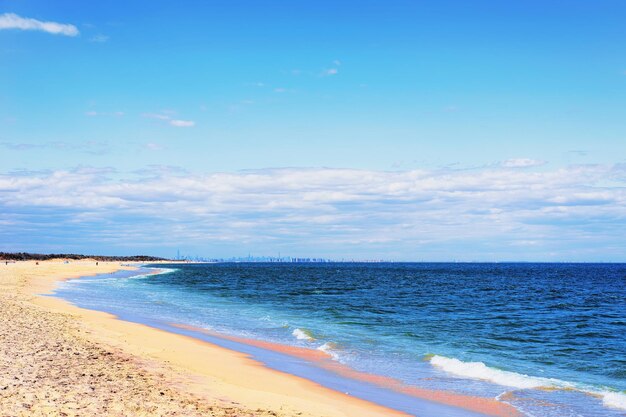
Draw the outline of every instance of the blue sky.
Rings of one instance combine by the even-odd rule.
[[[94,2],[0,1],[0,204],[0,250],[67,251],[172,255],[176,251],[213,256],[256,254],[426,260],[626,260],[626,240],[615,232],[626,225],[625,185],[626,143],[626,4],[620,1],[514,2],[478,1],[316,1]]]

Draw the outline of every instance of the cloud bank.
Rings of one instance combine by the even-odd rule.
[[[0,15],[0,30],[6,29],[29,30],[42,31],[52,34],[70,36],[77,36],[79,33],[78,29],[73,25],[69,24],[65,24],[49,21],[42,21],[30,18],[25,18],[12,13],[5,13]]]
[[[420,260],[626,260],[626,243],[622,235],[626,227],[626,165],[583,165],[543,172],[501,166],[474,170],[436,170],[382,171],[315,168],[272,169],[231,173],[193,174],[180,169],[155,167],[131,174],[92,168],[59,171],[8,173],[0,176],[0,211],[4,214],[0,230],[1,249],[8,250],[11,243],[27,250],[37,243],[42,249],[51,250],[59,244],[82,247],[124,247],[130,252],[148,252],[167,255],[174,247],[189,247],[206,256],[236,255],[242,252],[321,255],[337,258],[345,257]]]
[[[528,158],[516,158],[514,159],[509,159],[502,162],[502,166],[510,168],[525,168],[539,166],[546,164],[546,161],[530,159]]]

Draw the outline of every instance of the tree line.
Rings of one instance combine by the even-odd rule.
[[[144,255],[126,256],[100,256],[92,255],[70,254],[42,254],[22,252],[10,253],[0,252],[0,260],[26,261],[31,260],[42,261],[54,259],[70,259],[74,260],[89,259],[93,259],[99,261],[125,261],[132,262],[136,261],[143,262],[169,260],[165,258]]]

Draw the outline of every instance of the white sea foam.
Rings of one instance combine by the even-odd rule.
[[[335,346],[335,344],[331,342],[327,342],[317,348],[317,350],[319,350],[330,355],[333,359],[338,361],[339,357],[338,353],[334,350]]]
[[[449,358],[437,355],[433,355],[430,359],[431,364],[449,373],[459,376],[468,378],[484,380],[501,385],[521,389],[525,389],[543,387],[567,387],[571,385],[561,380],[529,376],[523,374],[491,368],[480,362],[464,362],[455,358]]]
[[[602,400],[604,405],[608,407],[618,408],[621,409],[626,410],[626,392],[617,392],[605,391],[599,394],[602,395]]]
[[[606,391],[601,391],[588,385],[580,384],[573,384],[562,380],[550,378],[535,377],[508,371],[491,368],[480,362],[464,362],[457,359],[435,355],[430,358],[431,364],[451,374],[462,377],[483,380],[505,386],[521,389],[544,388],[571,389],[589,395],[596,397],[601,398],[604,406],[626,410],[626,392]]]
[[[162,268],[150,267],[148,268],[143,268],[142,272],[137,274],[122,278],[123,279],[145,279],[153,276],[166,274],[174,272],[178,270],[173,268]],[[112,280],[119,280],[120,278],[113,277]]]
[[[308,331],[297,328],[293,330],[292,335],[296,337],[297,339],[302,340],[312,341],[316,339],[308,332]]]
[[[174,268],[151,267],[150,267],[149,269],[154,270],[144,275],[149,276],[150,276],[166,274],[178,271],[178,269]]]

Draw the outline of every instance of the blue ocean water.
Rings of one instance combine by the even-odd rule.
[[[327,351],[338,361],[360,371],[392,377],[408,385],[497,398],[514,406],[526,415],[540,417],[565,416],[625,416],[626,410],[626,264],[557,264],[413,263],[330,263],[308,264],[217,263],[159,265],[154,267],[169,268],[168,273],[135,277],[124,274],[68,281],[55,293],[79,306],[112,312],[141,321],[186,324],[222,333]]]

